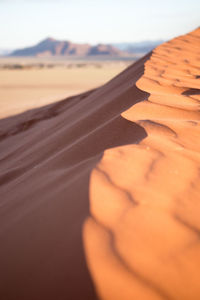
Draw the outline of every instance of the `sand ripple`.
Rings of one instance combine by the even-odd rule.
[[[90,180],[90,207],[91,217],[86,221],[84,231],[85,250],[91,274],[100,298],[108,300],[157,299],[200,299],[200,286],[199,282],[200,270],[200,221],[199,217],[200,211],[200,94],[200,28],[188,34],[174,39],[156,48],[145,64],[145,73],[135,84],[141,90],[150,93],[149,97],[143,101],[136,104],[121,114],[124,118],[138,124],[145,129],[148,136],[138,143],[106,150],[103,157],[92,173]]]

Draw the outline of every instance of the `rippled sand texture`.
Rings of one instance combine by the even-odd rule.
[[[137,144],[127,145],[106,150],[101,160],[93,170],[90,179],[90,216],[85,223],[84,232],[85,251],[91,275],[100,298],[104,300],[160,299],[195,300],[200,299],[200,166],[200,35],[200,28],[188,34],[174,39],[156,48],[145,64],[145,74],[135,83],[139,89],[148,93],[145,100],[136,104],[122,113],[122,117],[139,125],[145,129],[147,136]]]

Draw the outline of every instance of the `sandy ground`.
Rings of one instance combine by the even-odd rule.
[[[12,300],[75,299],[127,300],[192,300],[200,300],[200,245],[199,241],[200,229],[200,184],[200,115],[199,111],[200,95],[200,55],[199,50],[200,28],[189,34],[176,38],[160,46],[101,87],[68,99],[0,120],[1,135],[0,174],[0,244],[0,299]]]
[[[72,95],[78,94],[87,90],[92,89],[105,83],[126,68],[127,63],[123,62],[106,62],[108,63],[97,62],[94,66],[89,62],[78,62],[85,65],[83,67],[79,67],[72,62],[72,68],[64,68],[62,65],[51,68],[46,68],[40,69],[33,67],[29,69],[17,70],[0,69],[0,118],[10,116],[32,108],[42,106],[65,98]],[[7,65],[16,63],[13,58],[0,60],[1,65],[4,61]]]
[[[146,92],[145,100],[136,104],[122,113],[122,117],[139,125],[144,129],[147,136],[137,144],[115,148],[105,151],[102,159],[92,172],[90,184],[90,208],[91,216],[85,224],[85,234],[86,252],[91,272],[101,299],[196,299],[200,298],[199,272],[200,262],[200,246],[199,242],[200,226],[199,216],[200,210],[200,141],[200,78],[200,28],[190,34],[173,40],[158,47],[145,64],[144,75],[136,82],[136,86],[142,91]]]

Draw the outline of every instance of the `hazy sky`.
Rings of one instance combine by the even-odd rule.
[[[199,26],[200,26],[200,0],[100,0],[0,0],[0,48],[13,48],[31,45],[49,36],[59,39],[67,39],[76,42],[87,42],[91,43],[106,42],[126,42],[146,40],[151,39],[168,39],[178,35],[183,34]]]

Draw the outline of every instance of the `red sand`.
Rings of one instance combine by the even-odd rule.
[[[23,113],[0,121],[1,128],[0,181],[1,185],[0,252],[0,299],[13,300],[76,299],[137,300],[150,299],[200,299],[200,251],[199,246],[200,224],[199,218],[200,208],[200,187],[199,182],[200,172],[199,112],[200,90],[199,78],[200,68],[199,59],[200,29],[162,45],[102,87],[48,106]]]

